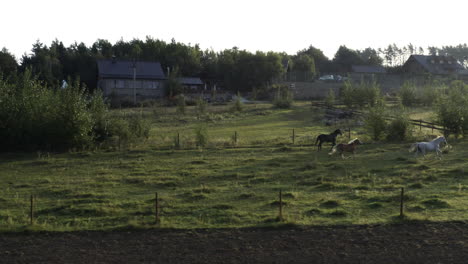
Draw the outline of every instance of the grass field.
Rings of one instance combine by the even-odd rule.
[[[198,119],[191,107],[185,116],[178,115],[174,108],[153,108],[113,111],[116,116],[131,111],[142,111],[144,116],[153,122],[149,140],[134,145],[128,150],[101,150],[85,152],[51,153],[9,153],[0,155],[0,230],[5,231],[19,231],[24,229],[66,231],[71,230],[105,230],[132,226],[137,227],[195,228],[216,227],[241,227],[277,224],[279,203],[278,194],[282,191],[284,217],[286,222],[302,225],[331,224],[363,224],[396,222],[400,204],[400,188],[405,187],[405,211],[408,219],[438,221],[468,219],[468,163],[465,158],[468,154],[468,142],[451,138],[447,139],[453,147],[440,161],[431,154],[426,158],[416,158],[407,151],[411,142],[395,143],[371,142],[357,120],[344,121],[335,125],[342,128],[351,128],[352,138],[359,137],[364,143],[354,158],[328,157],[325,145],[323,152],[317,152],[313,144],[318,133],[331,133],[336,126],[326,127],[322,121],[323,113],[304,102],[288,110],[273,109],[270,104],[247,105],[242,113],[231,113],[226,105],[209,107],[209,113]],[[207,127],[209,144],[204,148],[196,148],[194,129],[202,124]],[[35,224],[29,225],[30,195],[36,195],[34,206]],[[154,204],[157,191],[160,204],[160,224],[154,221]],[[430,109],[416,109],[410,114],[426,118],[431,116]],[[421,140],[431,130],[414,131],[414,140]],[[178,132],[181,148],[174,147]],[[341,142],[348,141],[347,134],[337,138]],[[295,133],[295,145],[292,144],[292,129]]]

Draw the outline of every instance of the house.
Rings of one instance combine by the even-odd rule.
[[[358,82],[363,81],[371,81],[373,80],[378,81],[384,78],[384,77],[387,73],[386,69],[382,66],[378,65],[375,66],[371,65],[352,65],[351,68],[351,72],[347,73],[350,79]]]
[[[205,88],[204,84],[200,78],[196,77],[182,77],[178,78],[178,81],[182,86],[185,91],[191,92],[200,91],[204,89]]]
[[[351,68],[352,69],[352,73],[363,74],[384,74],[386,73],[386,69],[382,66],[378,66],[362,65],[352,65]]]
[[[102,89],[104,96],[116,95],[117,96],[126,96],[133,97],[134,99],[143,97],[148,98],[158,98],[164,96],[164,85],[166,77],[159,62],[133,61],[113,59],[101,60],[97,60],[98,68],[98,82],[97,87]]]
[[[445,75],[462,74],[466,74],[466,70],[454,57],[450,56],[423,55],[422,55],[411,55],[408,59],[403,66],[403,72],[409,74],[416,74],[414,75],[422,74]]]

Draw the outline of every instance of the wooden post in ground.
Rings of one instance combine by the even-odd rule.
[[[237,131],[235,131],[234,136],[234,142],[236,146],[237,144]]]
[[[34,221],[34,197],[32,194],[30,197],[30,225],[33,225]]]
[[[159,223],[160,219],[159,214],[159,207],[158,194],[156,191],[155,196],[155,222],[158,223]]]
[[[180,134],[178,131],[177,136],[177,148],[180,148]]]
[[[292,132],[292,143],[294,146],[295,142],[295,130],[293,127]]]
[[[350,141],[351,137],[351,128],[348,128],[348,138]]]
[[[282,208],[283,205],[282,200],[282,192],[280,189],[279,194],[279,220],[282,221],[283,221],[283,217]]]
[[[404,214],[403,210],[404,206],[404,189],[402,186],[401,190],[400,203],[400,217],[403,218]]]

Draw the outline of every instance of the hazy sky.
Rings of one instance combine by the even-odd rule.
[[[56,37],[67,46],[76,41],[83,42],[89,46],[98,38],[106,39],[113,43],[120,39],[129,40],[136,38],[143,39],[147,36],[167,41],[173,38],[182,43],[199,44],[202,49],[213,49],[217,51],[235,46],[251,51],[284,51],[291,54],[312,45],[322,50],[331,59],[339,46],[343,44],[350,48],[361,49],[368,47],[378,48],[393,43],[401,46],[409,43],[426,48],[428,46],[454,45],[467,42],[468,2],[461,0],[446,0],[442,1],[428,0],[329,0],[323,1],[301,0],[238,0],[234,1],[212,0],[153,0],[129,0],[125,1],[89,0],[72,1],[62,0],[1,0],[0,5],[0,48],[5,47],[18,58],[25,53],[29,53],[34,42],[38,39],[48,46]]]

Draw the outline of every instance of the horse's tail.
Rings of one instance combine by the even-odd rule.
[[[416,152],[418,149],[418,143],[414,143],[414,145],[413,143],[409,149],[409,152]]]
[[[333,147],[330,153],[327,153],[331,156],[334,155],[337,151],[337,146],[336,145],[334,146]]]

